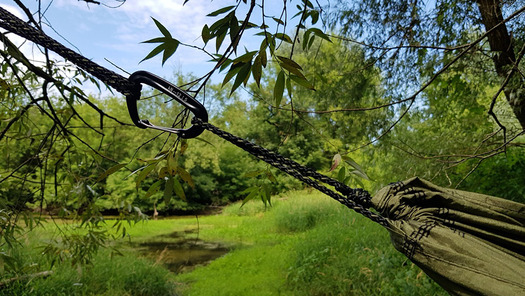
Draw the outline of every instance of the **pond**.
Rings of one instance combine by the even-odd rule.
[[[205,265],[229,252],[229,248],[224,244],[216,242],[209,242],[201,240],[196,237],[190,237],[198,230],[187,230],[185,231],[179,231],[164,235],[157,236],[147,242],[133,243],[132,247],[140,252],[144,256],[151,259],[157,264],[161,264],[165,266],[174,273],[181,273],[190,271],[196,267]]]

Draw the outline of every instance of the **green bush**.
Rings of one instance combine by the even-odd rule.
[[[338,215],[340,211],[336,203],[325,196],[318,194],[305,196],[304,192],[300,193],[295,193],[291,192],[288,196],[288,200],[272,209],[272,217],[278,231],[283,232],[302,232],[313,228],[319,224],[329,220]]]

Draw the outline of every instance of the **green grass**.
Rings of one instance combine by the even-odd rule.
[[[102,251],[94,258],[93,265],[77,269],[66,263],[55,266],[53,275],[45,279],[35,279],[29,282],[9,285],[7,289],[0,290],[0,295],[447,295],[438,285],[433,282],[419,269],[393,248],[386,230],[324,196],[318,193],[307,193],[303,191],[290,193],[274,199],[272,207],[265,207],[262,202],[252,201],[241,207],[239,203],[226,207],[221,214],[202,217],[188,217],[150,221],[127,227],[126,232],[134,242],[158,240],[169,233],[193,230],[189,235],[203,240],[221,242],[233,248],[229,253],[206,266],[199,267],[190,272],[176,275],[161,266],[139,256],[130,249],[124,248],[124,256],[111,258],[109,250]],[[24,254],[28,262],[40,262],[42,271],[46,263],[39,257],[38,248]],[[36,233],[27,238],[29,245],[35,246],[42,237]],[[51,226],[43,233],[49,234]]]
[[[176,295],[174,292],[176,284],[173,279],[173,275],[167,270],[159,266],[154,266],[150,261],[142,259],[131,253],[126,253],[122,256],[112,258],[109,251],[105,250],[98,253],[95,257],[92,265],[80,267],[74,267],[69,264],[58,264],[53,269],[54,273],[47,278],[36,278],[28,282],[21,282],[12,284],[0,290],[0,295],[109,295]]]
[[[199,223],[219,226],[203,228],[200,234],[208,239],[242,241],[243,246],[205,267],[177,276],[177,280],[185,283],[179,291],[183,295],[383,295],[448,295],[391,245],[388,233],[381,227],[354,213],[319,193],[309,194],[299,192],[287,194],[285,198],[276,201],[272,208],[266,209],[258,202],[249,203],[242,208],[237,205],[228,206],[222,216],[202,218]]]

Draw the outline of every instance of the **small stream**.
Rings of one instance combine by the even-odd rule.
[[[223,244],[215,242],[209,242],[198,239],[197,237],[191,238],[196,232],[196,230],[187,230],[185,231],[179,231],[168,234],[155,237],[147,242],[135,243],[131,246],[140,252],[144,256],[151,259],[157,264],[162,264],[175,273],[181,273],[190,271],[196,267],[205,265],[229,252],[229,248]]]

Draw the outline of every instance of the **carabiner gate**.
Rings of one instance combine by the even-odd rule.
[[[191,111],[195,116],[204,122],[208,122],[208,113],[203,105],[181,89],[169,82],[149,72],[143,71],[137,71],[130,76],[128,79],[136,85],[136,89],[133,90],[131,95],[126,96],[127,107],[131,118],[134,124],[141,129],[150,128],[176,134],[183,138],[194,138],[198,136],[203,132],[204,128],[194,125],[187,129],[180,129],[157,126],[151,123],[146,119],[140,119],[137,107],[137,102],[140,98],[141,94],[142,84],[148,85],[158,90],[172,98]]]

